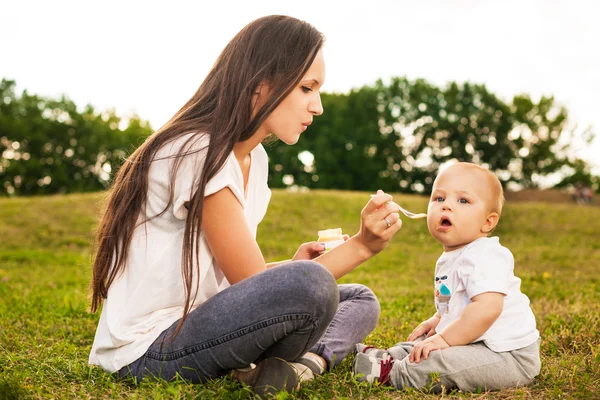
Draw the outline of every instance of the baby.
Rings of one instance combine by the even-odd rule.
[[[488,237],[498,223],[504,202],[502,186],[496,176],[487,169],[471,163],[454,163],[441,172],[435,180],[428,209],[427,222],[430,233],[443,247],[444,251],[436,263],[434,285],[436,313],[430,318],[418,325],[408,337],[407,342],[402,342],[389,349],[381,350],[357,343],[353,371],[358,380],[391,385],[398,389],[410,387],[420,388],[431,384],[434,391],[457,388],[463,391],[492,390],[522,386],[531,383],[540,370],[539,344],[540,338],[528,297],[520,291],[521,280],[514,275],[514,259],[512,253],[500,244],[498,237]],[[439,379],[431,379],[431,374],[439,374]]]

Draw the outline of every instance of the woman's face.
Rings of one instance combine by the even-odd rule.
[[[267,135],[271,133],[275,134],[278,138],[287,144],[294,144],[298,141],[300,136],[308,127],[312,123],[314,116],[323,114],[323,109],[319,91],[324,82],[325,76],[325,63],[322,51],[319,51],[316,56],[312,64],[305,75],[298,84],[267,118],[261,126],[261,130]]]

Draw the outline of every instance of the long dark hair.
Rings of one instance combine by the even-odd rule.
[[[185,290],[185,301],[183,314],[176,332],[180,330],[197,295],[198,280],[192,295],[194,268],[199,269],[199,234],[202,218],[204,193],[207,182],[221,169],[236,143],[248,140],[257,130],[267,117],[295,87],[306,73],[324,42],[324,36],[310,24],[288,16],[273,15],[260,18],[248,24],[230,41],[195,94],[165,125],[153,134],[127,158],[116,175],[96,237],[97,249],[93,270],[91,311],[95,312],[106,298],[109,287],[126,266],[130,244],[135,228],[140,224],[139,217],[145,215],[148,185],[148,172],[158,150],[164,145],[186,134],[193,133],[187,144],[202,135],[210,135],[203,171],[194,177],[195,190],[187,206],[188,212],[183,242],[181,267]],[[254,113],[252,101],[256,89],[264,82],[269,84],[270,97],[261,108]],[[189,153],[183,150],[173,156],[177,158],[171,173],[170,199],[164,210],[154,218],[163,214],[173,202],[173,183],[181,159]]]

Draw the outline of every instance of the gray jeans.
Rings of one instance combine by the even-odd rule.
[[[432,391],[437,392],[441,391],[442,386],[449,389],[457,388],[463,391],[473,392],[478,390],[491,391],[528,385],[532,382],[535,376],[539,374],[541,365],[539,351],[540,339],[528,346],[517,350],[502,352],[495,352],[490,349],[482,342],[478,342],[463,346],[456,346],[430,352],[427,360],[422,359],[419,363],[410,362],[408,356],[416,343],[423,340],[424,336],[413,342],[402,342],[387,350],[395,360],[390,375],[391,384],[398,389],[413,387],[420,388],[432,384]],[[431,373],[439,373],[439,378],[432,383]]]
[[[241,368],[269,357],[279,357],[292,362],[309,351],[319,354],[327,361],[330,368],[340,363],[343,358],[353,351],[355,344],[361,342],[376,326],[380,311],[378,300],[370,289],[362,285],[337,285],[333,277],[320,264],[310,261],[297,261],[276,267],[251,277],[220,292],[191,312],[178,335],[173,340],[169,339],[176,328],[178,321],[161,334],[142,357],[120,370],[119,377],[131,376],[139,380],[146,376],[157,377],[168,380],[172,379],[178,374],[183,378],[192,382],[204,382],[209,379],[223,375],[236,368]]]

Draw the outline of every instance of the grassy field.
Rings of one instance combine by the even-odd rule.
[[[0,200],[0,399],[37,398],[184,398],[197,399],[212,398],[251,399],[253,393],[226,377],[204,385],[191,385],[184,382],[144,382],[139,385],[120,381],[98,368],[86,365],[99,314],[89,314],[88,284],[90,272],[93,231],[103,202],[102,193]],[[561,204],[509,202],[497,231],[502,243],[513,251],[516,261],[516,272],[522,279],[522,289],[530,297],[542,338],[542,371],[531,387],[481,394],[449,392],[442,397],[507,399],[518,398],[599,398],[600,387],[600,208]],[[431,285],[433,266],[442,248],[429,236],[424,222],[405,219],[403,227],[386,250],[345,277],[340,282],[360,282],[371,287],[381,300],[382,312],[379,327],[368,337],[367,342],[386,347],[407,336],[416,324],[433,313]],[[360,210],[369,197],[368,193],[323,191],[296,193],[274,191],[270,209],[259,229],[259,241],[268,261],[291,257],[300,242],[315,240],[318,229],[340,227],[350,235],[358,229]],[[426,391],[398,391],[357,383],[352,377],[350,356],[336,371],[312,382],[293,395],[280,394],[279,398],[317,399],[348,398],[438,398]],[[427,200],[421,197],[398,195],[394,199],[413,211],[425,211]]]

